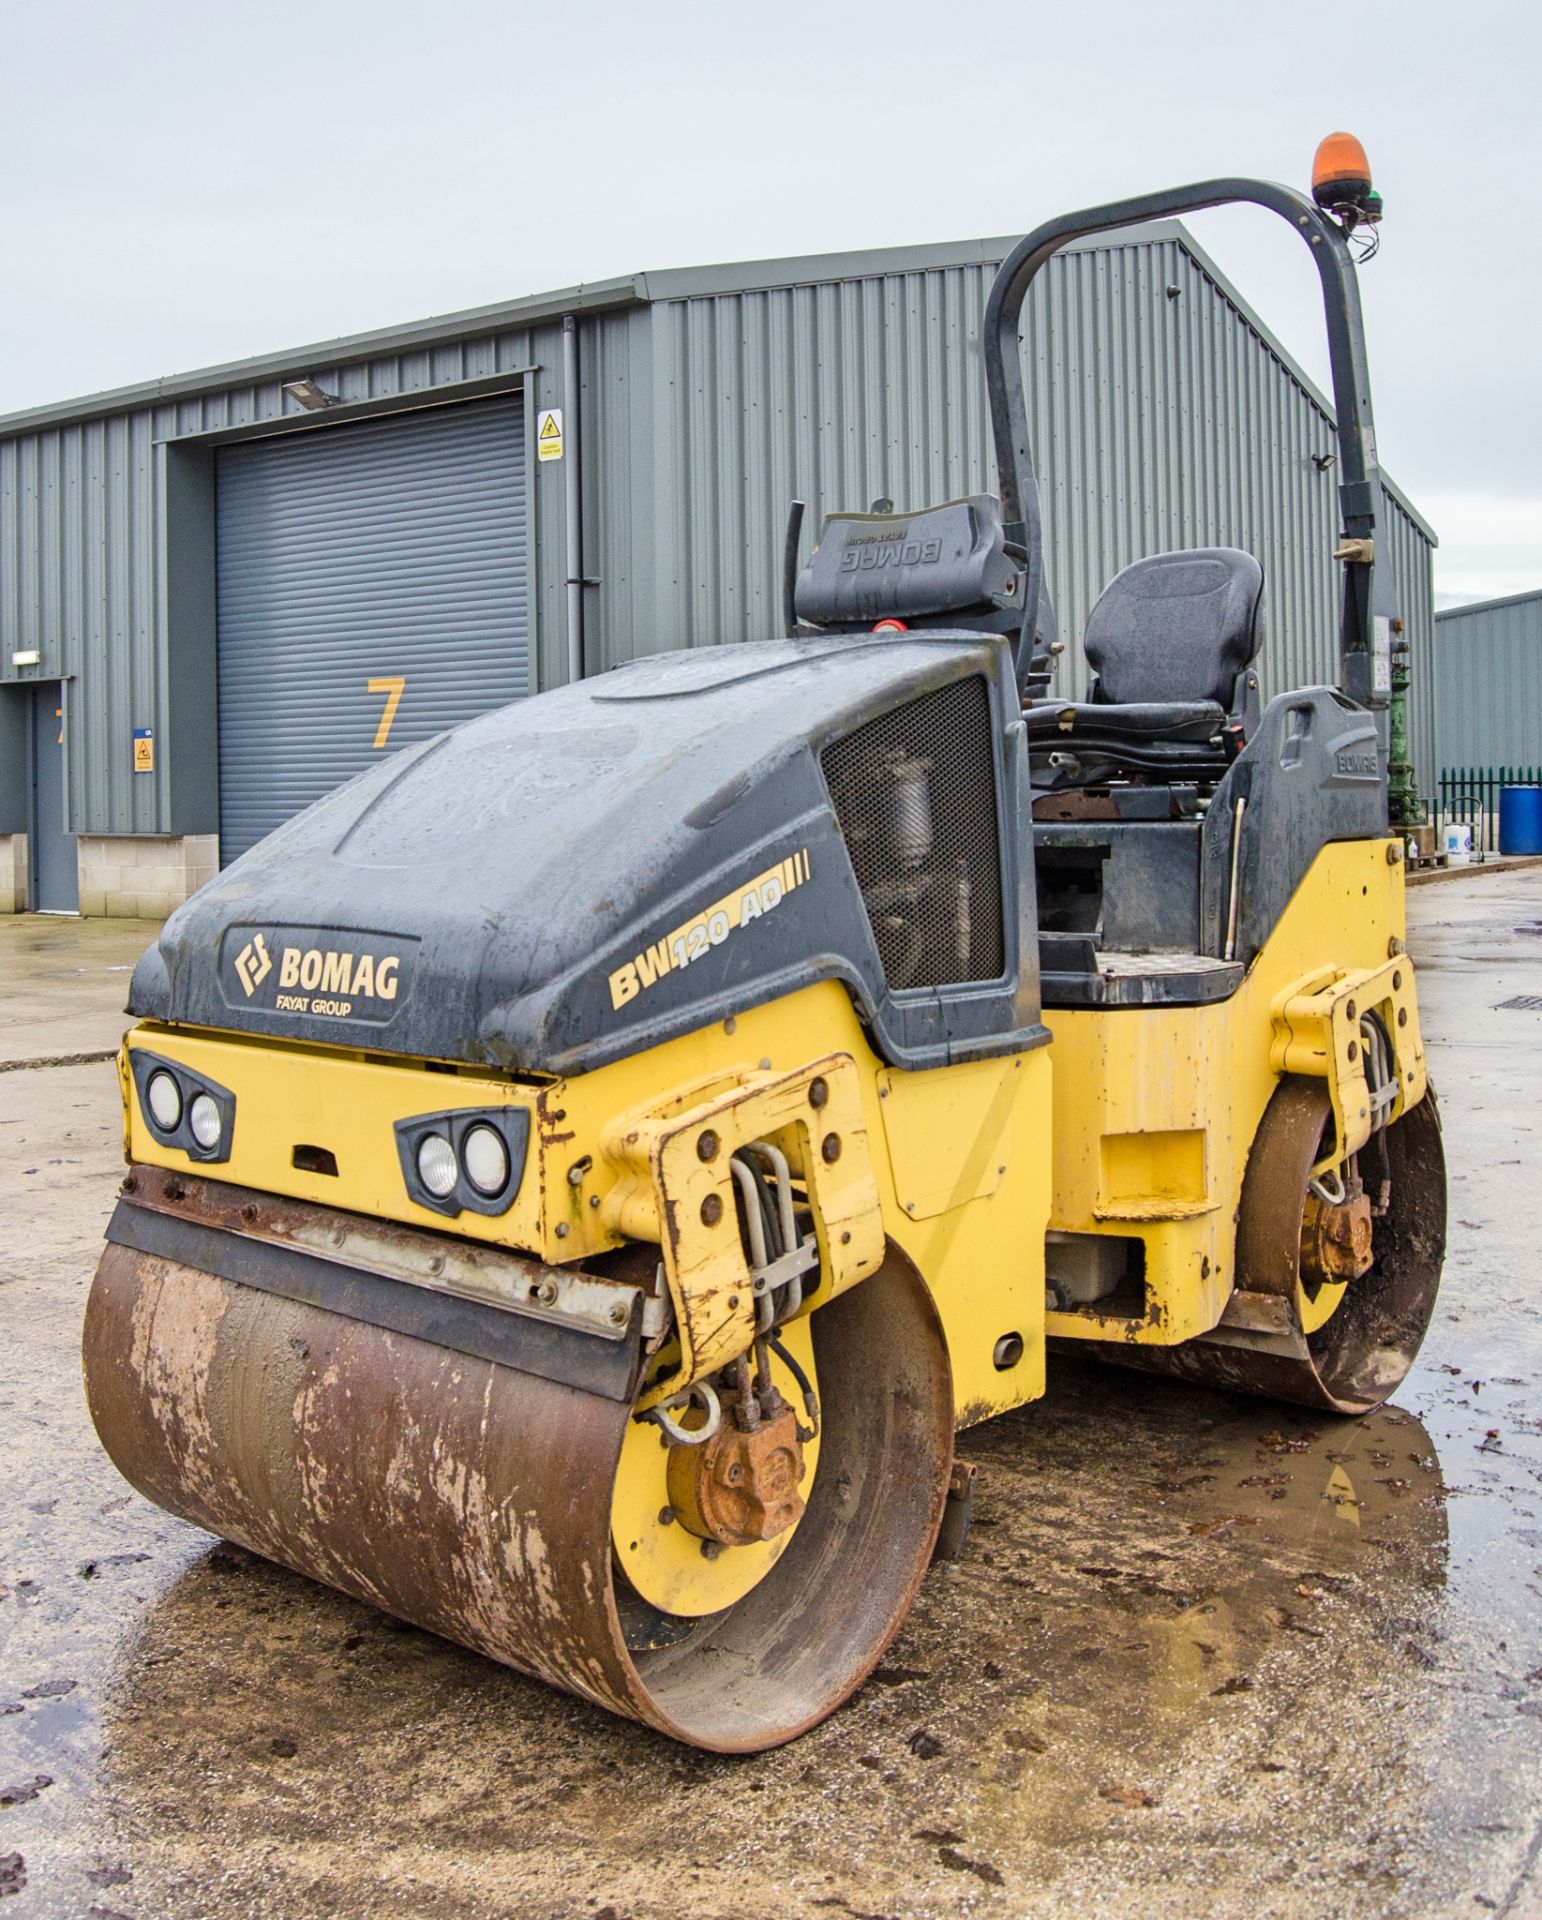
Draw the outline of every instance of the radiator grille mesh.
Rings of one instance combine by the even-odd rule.
[[[993,980],[1004,972],[1003,914],[989,695],[985,680],[976,674],[920,698],[861,727],[824,750],[822,766],[891,989],[904,989]]]

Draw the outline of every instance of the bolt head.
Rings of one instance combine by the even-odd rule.
[[[708,1128],[699,1135],[696,1143],[698,1158],[704,1163],[708,1163],[716,1158],[720,1150],[720,1138],[714,1130]]]
[[[709,1227],[716,1226],[723,1216],[723,1203],[720,1195],[715,1192],[708,1194],[701,1204],[700,1217],[703,1224]]]
[[[826,1164],[833,1164],[840,1158],[842,1147],[840,1136],[832,1132],[825,1136],[821,1145],[821,1155]]]
[[[817,1110],[822,1109],[828,1102],[829,1090],[827,1081],[822,1077],[817,1077],[809,1084],[808,1095],[810,1106]]]

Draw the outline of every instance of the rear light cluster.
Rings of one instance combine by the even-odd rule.
[[[226,1088],[173,1062],[137,1047],[130,1050],[129,1060],[142,1114],[149,1132],[160,1145],[180,1149],[196,1162],[221,1163],[230,1158],[235,1118],[235,1096]]]
[[[415,1117],[395,1123],[399,1159],[409,1195],[419,1205],[451,1217],[465,1210],[493,1216],[507,1211],[519,1190],[528,1146],[529,1114],[521,1108],[461,1109]]]

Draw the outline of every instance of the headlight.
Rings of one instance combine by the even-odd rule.
[[[531,1121],[528,1109],[517,1106],[497,1106],[419,1114],[394,1123],[400,1167],[408,1196],[418,1205],[450,1218],[469,1211],[492,1217],[507,1213],[518,1195],[526,1162]]]
[[[213,1149],[218,1145],[222,1129],[219,1110],[213,1098],[208,1093],[198,1093],[189,1105],[189,1127],[197,1143],[204,1149]]]
[[[232,1091],[177,1060],[132,1045],[128,1051],[128,1063],[145,1127],[158,1146],[178,1150],[194,1162],[221,1163],[230,1160],[234,1128],[236,1100]]]
[[[458,1180],[459,1168],[453,1148],[445,1137],[437,1133],[429,1133],[420,1142],[416,1156],[418,1174],[425,1188],[437,1199],[444,1200],[453,1192]]]
[[[501,1135],[487,1124],[477,1124],[467,1130],[462,1145],[462,1158],[466,1176],[479,1193],[489,1197],[501,1193],[508,1180],[510,1168],[509,1151]]]
[[[150,1075],[146,1084],[145,1097],[150,1116],[164,1133],[174,1133],[181,1121],[183,1106],[181,1091],[171,1073],[161,1068]]]

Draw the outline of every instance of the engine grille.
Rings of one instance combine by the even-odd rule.
[[[975,674],[881,716],[825,748],[821,763],[891,989],[905,989],[998,979],[1004,970],[1003,914],[989,695],[985,679]]]

